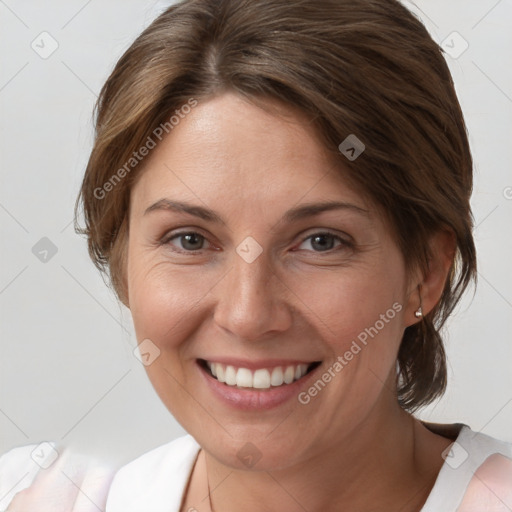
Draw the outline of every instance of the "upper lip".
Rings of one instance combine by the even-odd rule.
[[[237,358],[221,357],[212,357],[210,358],[206,357],[199,359],[213,363],[220,363],[224,365],[229,365],[238,368],[245,368],[251,370],[255,370],[263,368],[268,368],[294,366],[301,364],[309,365],[315,362],[321,361],[317,359],[304,360],[280,359],[257,359],[246,360]]]

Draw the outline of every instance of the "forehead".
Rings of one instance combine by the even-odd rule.
[[[259,204],[261,209],[297,202],[303,197],[308,200],[338,198],[360,202],[361,206],[366,204],[344,178],[342,164],[335,162],[329,156],[307,118],[296,110],[271,101],[266,104],[274,110],[268,112],[230,92],[201,103],[192,109],[152,151],[146,162],[140,178],[132,190],[132,198],[135,209],[141,210],[151,201],[168,195],[193,198],[204,202],[225,205],[232,204],[239,208],[249,204]]]

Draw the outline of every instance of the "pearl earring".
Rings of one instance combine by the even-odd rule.
[[[421,289],[421,285],[418,285],[419,304],[419,306],[417,310],[416,310],[414,314],[416,318],[420,319],[423,317],[422,304]]]

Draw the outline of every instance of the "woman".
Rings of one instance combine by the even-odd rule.
[[[417,420],[412,413],[442,395],[446,387],[446,363],[440,329],[477,272],[471,213],[472,161],[463,118],[446,62],[423,26],[396,0],[185,0],[164,12],[127,50],[102,89],[97,110],[97,133],[77,205],[83,207],[89,252],[97,267],[108,272],[117,296],[131,311],[143,364],[159,397],[189,434],[143,455],[115,473],[104,472],[95,481],[102,490],[88,503],[110,512],[307,510],[400,511],[510,510],[512,506],[512,445],[481,434],[460,423],[441,425]],[[22,510],[42,492],[52,494],[49,472],[15,496],[8,510]],[[70,497],[54,499],[53,510],[79,509]]]

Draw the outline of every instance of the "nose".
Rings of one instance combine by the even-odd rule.
[[[255,341],[271,337],[290,328],[292,321],[292,315],[287,300],[290,295],[290,291],[282,280],[273,270],[264,252],[251,262],[247,262],[236,253],[233,255],[231,267],[225,276],[212,291],[216,295],[214,319],[217,325],[229,332],[235,337],[249,341]]]

